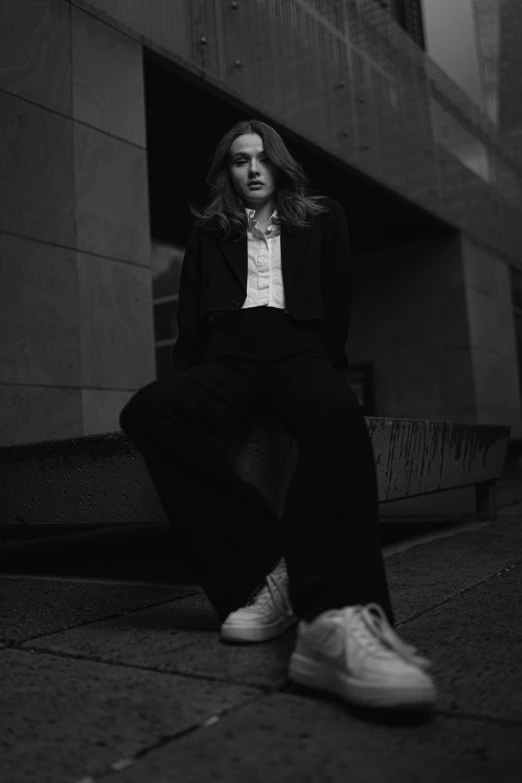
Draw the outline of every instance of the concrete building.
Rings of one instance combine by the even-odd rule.
[[[522,160],[514,145],[376,0],[241,0],[234,2],[203,0],[41,0],[37,3],[3,0],[0,23],[0,445],[117,431],[119,411],[132,394],[166,369],[175,338],[176,285],[190,218],[187,202],[203,199],[206,162],[220,136],[238,119],[257,116],[276,126],[309,174],[315,189],[341,201],[347,214],[356,267],[352,325],[346,349],[367,414],[511,425],[513,438],[522,437],[520,366],[517,351],[513,281],[522,269]]]
[[[426,49],[424,26],[422,11],[422,0],[377,0],[383,8],[389,8],[395,21],[399,24],[422,49]]]
[[[477,42],[480,54],[481,80],[484,97],[485,110],[503,133],[517,141],[522,151],[522,81],[522,50],[520,43],[522,32],[522,17],[519,0],[472,0]]]
[[[484,91],[481,76],[483,60],[476,29],[473,0],[422,0],[422,12],[427,54],[476,105],[480,110],[485,111]]]

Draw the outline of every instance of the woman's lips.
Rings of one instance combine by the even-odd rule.
[[[255,182],[257,183],[251,183],[247,186],[250,188],[252,188],[263,187],[263,183]]]

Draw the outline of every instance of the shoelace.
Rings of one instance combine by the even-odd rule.
[[[415,647],[402,641],[389,624],[383,609],[377,604],[371,603],[365,606],[358,605],[340,610],[343,617],[350,620],[357,618],[359,622],[350,622],[350,626],[367,647],[378,653],[382,651],[382,646],[397,653],[404,660],[426,670],[431,666],[431,662],[419,654]],[[339,616],[340,612],[336,611],[335,615]]]
[[[289,609],[287,599],[277,580],[272,574],[268,574],[265,580],[266,584],[256,590],[249,599],[246,605],[250,606],[255,604],[259,606],[265,606],[269,599],[271,599],[273,603],[277,605],[276,600],[276,593],[278,593],[280,597],[279,603],[283,604],[285,614],[290,616],[294,613]]]

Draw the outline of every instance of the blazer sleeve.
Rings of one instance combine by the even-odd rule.
[[[200,298],[200,277],[199,270],[200,252],[199,233],[194,227],[189,236],[182,264],[179,287],[177,317],[178,337],[173,349],[171,360],[171,369],[174,373],[188,369],[201,361],[204,344],[202,329],[202,324],[197,320]]]
[[[345,350],[351,317],[352,271],[351,250],[346,217],[340,202],[332,201],[330,205],[330,215],[323,229],[322,246],[322,276],[323,316],[320,326],[320,331],[324,348],[335,369],[348,380],[349,364]]]

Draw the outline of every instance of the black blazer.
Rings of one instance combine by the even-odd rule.
[[[350,245],[345,214],[339,202],[328,199],[325,204],[329,211],[311,218],[311,226],[296,232],[290,232],[283,227],[281,231],[281,264],[287,311],[298,321],[314,321],[327,355],[335,369],[345,376],[349,366],[345,351],[351,312],[352,267]],[[188,240],[181,271],[177,319],[179,336],[172,352],[172,372],[182,371],[199,363],[212,330],[212,325],[226,313],[239,310],[246,299],[248,262],[247,238],[224,240],[194,227]]]

